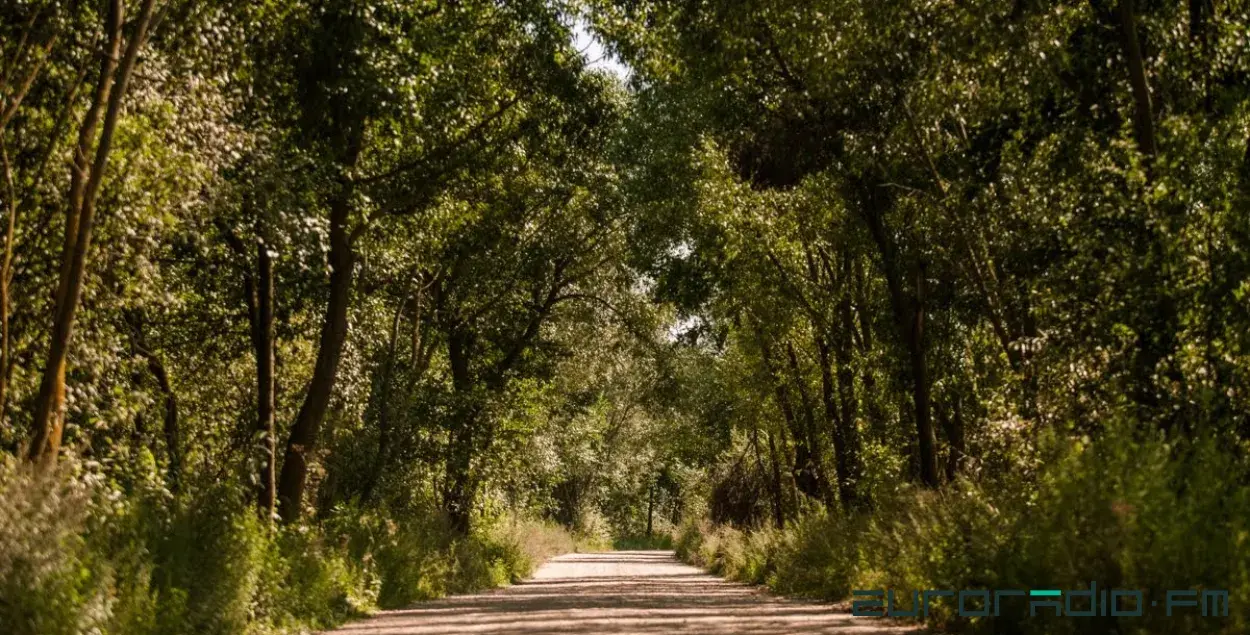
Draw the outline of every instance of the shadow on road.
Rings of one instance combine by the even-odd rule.
[[[874,618],[856,618],[835,606],[779,599],[752,587],[731,583],[678,562],[670,552],[614,552],[601,554],[573,554],[554,559],[540,568],[533,579],[508,588],[482,594],[449,598],[404,609],[383,612],[370,619],[345,626],[334,632],[344,635],[454,635],[464,634],[515,635],[563,634],[578,635],[614,634],[721,633],[729,635],[781,635],[798,634],[881,635],[919,632],[915,628],[886,623]]]

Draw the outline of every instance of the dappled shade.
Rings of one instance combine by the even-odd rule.
[[[445,599],[404,609],[384,612],[368,620],[346,625],[332,633],[367,635],[449,635],[474,634],[559,635],[701,633],[731,635],[791,635],[799,633],[850,635],[897,635],[920,632],[916,627],[883,623],[880,619],[852,617],[845,607],[781,600],[752,587],[728,582],[676,561],[671,552],[619,552],[569,555],[556,558],[540,568],[532,579],[500,591]]]

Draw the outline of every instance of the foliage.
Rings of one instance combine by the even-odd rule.
[[[1169,617],[1147,610],[1144,617],[1083,619],[1030,617],[1025,609],[1006,607],[1000,618],[958,618],[954,605],[940,599],[932,607],[933,621],[956,632],[1095,633],[1237,632],[1247,624],[1245,575],[1247,557],[1245,468],[1235,466],[1216,438],[1200,441],[1189,456],[1177,456],[1175,446],[1119,428],[1098,442],[1058,447],[1055,462],[1044,469],[1035,488],[1024,489],[1017,483],[977,483],[962,481],[941,492],[906,491],[881,504],[872,514],[848,519],[837,515],[806,515],[783,530],[767,529],[750,532],[690,520],[681,527],[676,538],[679,557],[742,582],[765,584],[782,593],[831,600],[849,598],[852,589],[892,589],[906,597],[915,589],[1029,589],[1042,585],[1081,591],[1096,582],[1098,588],[1146,589],[1148,599],[1162,603],[1167,590],[1184,588],[1229,589],[1231,613],[1228,619],[1203,618],[1194,612]],[[1218,468],[1205,478],[1188,475],[1196,466]],[[1178,478],[1193,479],[1183,493],[1172,485]]]
[[[100,478],[98,468],[64,460],[56,473],[40,473],[6,459],[1,480],[5,513],[0,532],[0,578],[5,584],[0,617],[12,633],[270,633],[325,628],[380,607],[402,607],[415,601],[514,583],[526,577],[546,558],[578,549],[569,533],[552,524],[519,519],[503,520],[474,537],[458,537],[437,513],[387,519],[345,509],[321,527],[300,526],[273,532],[249,509],[218,490],[171,510],[160,493],[123,498]]]
[[[23,0],[0,4],[0,220],[0,606],[6,624],[40,632],[248,632],[318,628],[370,609],[514,581],[557,550],[667,545],[718,571],[792,593],[841,598],[856,585],[1212,585],[1246,596],[1246,496],[1250,438],[1250,48],[1247,1],[729,0],[388,1],[376,0]],[[600,69],[573,42],[592,36],[629,72]],[[934,622],[982,630],[1086,628],[1075,624],[961,624],[945,611]],[[1169,625],[1147,619],[1130,628],[1159,633]]]

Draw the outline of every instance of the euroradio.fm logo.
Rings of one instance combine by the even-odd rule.
[[[920,618],[928,616],[931,604],[943,598],[956,604],[959,617],[982,617],[999,616],[1004,607],[1016,603],[1027,602],[1030,616],[1045,615],[1076,617],[1141,617],[1148,610],[1162,610],[1170,617],[1183,612],[1198,613],[1204,617],[1227,617],[1229,613],[1229,592],[1225,590],[1198,590],[1194,589],[1168,590],[1158,598],[1151,598],[1149,593],[1143,590],[1099,589],[1097,583],[1091,583],[1089,588],[1066,591],[1054,589],[1001,589],[935,590],[913,591],[910,598],[893,590],[853,590],[852,615],[865,617]]]

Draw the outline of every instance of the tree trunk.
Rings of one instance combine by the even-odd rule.
[[[843,440],[845,466],[839,470],[843,475],[848,496],[847,500],[850,507],[857,508],[862,504],[858,492],[858,484],[862,480],[863,470],[858,423],[858,403],[855,392],[852,356],[854,320],[849,287],[851,276],[851,256],[847,254],[843,257],[842,277],[845,282],[839,305],[840,324],[835,340],[835,356],[837,368],[839,399],[842,414],[838,431]]]
[[[820,359],[823,399],[827,422],[832,430],[837,468],[839,497],[845,510],[849,511],[859,507],[856,485],[863,476],[859,456],[859,441],[856,420],[858,408],[854,387],[854,374],[851,365],[851,351],[854,325],[850,299],[850,263],[849,255],[844,258],[842,270],[843,287],[838,305],[837,324],[835,333],[837,366],[837,399],[835,404],[835,385],[831,360],[831,349],[827,340],[818,334],[815,338]]]
[[[837,279],[841,283],[836,290],[838,300],[834,336],[836,347],[838,401],[841,407],[840,416],[834,416],[833,379],[829,363],[830,349],[828,341],[821,337],[817,337],[817,346],[821,354],[822,374],[828,418],[833,427],[839,477],[839,494],[845,508],[850,510],[860,506],[855,485],[863,478],[857,420],[858,412],[852,364],[852,353],[856,325],[852,306],[853,258],[849,252],[843,253],[837,275],[823,251],[821,259],[831,284]],[[866,347],[870,342],[870,337],[862,338]],[[866,376],[870,378],[870,371],[866,371]],[[869,387],[867,380],[864,387]]]
[[[653,536],[653,517],[655,494],[655,483],[653,482],[649,485],[648,492],[648,507],[647,516],[646,535],[649,540]]]
[[[361,495],[362,502],[369,502],[389,460],[391,436],[390,408],[391,392],[399,331],[404,307],[408,300],[404,298],[397,307],[393,318],[383,370],[382,384],[380,390],[378,409],[378,444],[376,457]]]
[[[35,197],[29,197],[23,200],[21,206],[17,205],[17,195],[7,154],[7,144],[0,138],[0,150],[3,154],[8,203],[10,207],[7,220],[3,259],[0,265],[0,351],[0,422],[4,419],[8,403],[8,390],[15,361],[11,352],[10,320],[13,308],[11,290],[13,274],[13,257],[16,247],[16,220],[22,212],[28,213],[35,204]],[[27,188],[32,191],[38,189],[47,173],[47,168],[57,148],[70,119],[77,94],[87,76],[90,67],[84,65],[71,85],[65,99],[65,105],[60,110],[52,127],[52,134],[43,149],[34,172],[34,180]]]
[[[774,518],[777,529],[784,529],[786,517],[781,467],[781,462],[772,433],[766,432],[771,463],[774,498]]]
[[[264,238],[263,220],[258,220],[256,227],[256,273],[245,267],[243,278],[251,343],[256,364],[257,410],[253,429],[248,431],[249,438],[256,438],[260,443],[262,452],[256,492],[257,513],[263,519],[271,522],[276,513],[276,367],[276,347],[274,329],[275,284],[272,259]],[[245,245],[223,220],[218,219],[218,224],[228,244],[240,260],[247,262],[248,251]],[[252,456],[249,451],[248,458],[249,467]]]
[[[275,286],[272,261],[268,248],[263,241],[257,241],[257,296],[253,343],[257,369],[257,409],[256,432],[260,439],[262,450],[257,504],[258,510],[264,519],[272,520],[276,512],[276,410],[275,395],[276,391],[274,314]]]
[[[5,130],[30,90],[43,67],[49,58],[58,34],[54,31],[46,36],[40,47],[29,41],[36,30],[40,27],[38,23],[42,15],[42,9],[34,12],[23,30],[9,67],[0,71],[0,135]],[[35,53],[31,66],[24,79],[8,73],[16,72],[18,63],[26,57],[28,42],[32,49],[43,49]],[[19,80],[15,84],[9,80]]]
[[[922,482],[931,487],[937,487],[939,483],[936,456],[936,440],[931,418],[930,394],[931,389],[924,343],[924,324],[925,320],[924,297],[924,270],[922,266],[916,274],[916,298],[912,316],[911,327],[907,341],[911,363],[921,474]]]
[[[814,408],[806,382],[802,375],[795,349],[791,343],[786,342],[787,361],[800,396],[800,402],[803,408],[803,429],[792,429],[795,435],[796,447],[796,481],[801,492],[807,497],[827,503],[833,502],[827,498],[827,490],[821,465],[822,459],[822,451],[815,422]]]
[[[767,486],[769,491],[770,505],[774,518],[775,524],[780,527],[784,526],[784,513],[782,507],[780,475],[779,470],[773,470],[771,477],[762,460],[759,438],[759,429],[758,422],[751,428],[751,442],[756,462],[759,477],[768,479]]]
[[[923,265],[916,267],[914,287],[910,290],[904,287],[903,268],[893,240],[884,223],[884,206],[874,184],[866,184],[869,189],[861,210],[880,254],[890,296],[895,321],[906,351],[910,370],[917,437],[918,464],[922,483],[929,487],[939,487],[939,479],[936,454],[936,442],[931,414],[929,380],[924,337],[925,307],[925,274]]]
[[[1129,77],[1134,100],[1134,123],[1136,140],[1140,150],[1150,161],[1156,156],[1156,145],[1153,124],[1153,111],[1149,89],[1144,66],[1144,61],[1137,32],[1136,18],[1133,0],[1120,0],[1118,10],[1120,20],[1122,44],[1127,61]]]
[[[449,363],[460,415],[451,421],[452,428],[449,432],[449,444],[446,461],[446,473],[443,505],[454,531],[466,536],[471,530],[471,516],[475,503],[475,489],[471,472],[477,413],[477,406],[473,401],[470,363],[476,337],[466,328],[459,325],[452,328],[448,340]]]
[[[177,494],[180,490],[182,467],[182,460],[177,401],[168,373],[160,356],[149,347],[144,336],[144,321],[141,314],[129,315],[128,321],[132,330],[132,344],[135,351],[145,359],[149,372],[155,380],[163,399],[163,433],[168,461],[166,481],[170,491]],[[140,417],[137,421],[141,426],[142,422]]]
[[[1191,39],[1197,42],[1204,52],[1208,45],[1210,26],[1210,22],[1214,15],[1214,0],[1189,0],[1189,27]]]
[[[0,424],[2,424],[7,404],[8,371],[11,357],[10,338],[10,287],[16,220],[18,209],[11,167],[8,156],[7,145],[0,136],[0,160],[6,188],[5,195],[5,208],[7,219],[2,260],[0,264]]]
[[[765,376],[771,385],[779,408],[783,416],[786,430],[798,432],[797,418],[790,397],[789,389],[784,379],[779,375],[775,365],[772,350],[765,336],[757,326],[755,330],[761,351],[761,359]],[[800,461],[806,463],[811,457],[800,435],[796,433],[796,463],[790,470],[796,486],[807,495],[815,497],[819,495],[808,476],[809,472],[800,472]]]
[[[343,182],[330,207],[330,291],[320,337],[318,355],[313,374],[306,391],[305,399],[290,432],[277,490],[279,513],[284,523],[298,521],[307,476],[308,462],[317,445],[320,429],[324,421],[336,382],[337,372],[348,328],[347,314],[351,295],[355,256],[348,229],[352,187]],[[351,153],[350,163],[354,163],[359,151],[358,144]]]
[[[849,328],[859,335],[859,350],[864,360],[861,364],[860,380],[863,386],[862,397],[867,423],[879,427],[884,424],[886,416],[882,409],[877,389],[877,380],[871,360],[874,348],[873,326],[870,316],[870,307],[868,291],[869,282],[861,260],[855,259],[853,265],[855,280],[856,307],[854,312],[858,317]]]
[[[1188,431],[1189,419],[1178,409],[1161,408],[1160,395],[1155,377],[1159,364],[1167,359],[1175,349],[1179,310],[1170,292],[1171,278],[1166,262],[1166,248],[1157,228],[1147,223],[1145,230],[1149,238],[1144,241],[1148,254],[1141,256],[1149,268],[1146,273],[1157,281],[1141,302],[1145,305],[1139,312],[1141,322],[1135,325],[1138,336],[1137,353],[1132,361],[1133,397],[1140,408],[1140,419],[1147,421],[1163,410],[1162,427],[1169,430],[1180,418]],[[1120,0],[1118,7],[1122,46],[1134,102],[1134,129],[1137,146],[1146,159],[1147,177],[1150,178],[1157,150],[1153,119],[1153,106],[1146,74],[1144,56],[1138,35],[1137,20],[1133,0]],[[1168,381],[1181,383],[1183,376],[1173,362],[1165,371]],[[1201,29],[1204,7],[1191,5],[1191,19],[1197,17]],[[1175,221],[1180,207],[1172,205],[1169,221]],[[1177,228],[1165,226],[1164,232]]]
[[[177,493],[180,489],[182,465],[177,402],[166,370],[160,358],[150,351],[147,355],[149,369],[157,381],[160,390],[164,398],[163,432],[165,440],[169,463],[167,478],[171,491]]]
[[[966,450],[963,418],[960,398],[957,394],[951,401],[951,412],[947,412],[945,408],[941,409],[939,415],[944,432],[948,442],[949,452],[946,468],[946,475],[948,482],[955,480],[960,472],[966,456]]]
[[[148,28],[151,22],[155,0],[145,0],[124,53],[120,60],[123,10],[121,0],[113,0],[109,5],[106,29],[110,39],[102,59],[94,98],[81,125],[71,178],[71,185],[50,345],[35,406],[28,457],[32,461],[46,457],[54,460],[59,450],[63,428],[66,360],[72,334],[75,314],[81,297],[96,210],[97,197],[107,165],[116,126],[139,51],[146,41]],[[89,158],[103,110],[102,126],[94,148],[94,158]]]
[[[821,376],[822,402],[826,427],[831,430],[834,448],[838,497],[844,508],[850,508],[854,498],[854,492],[847,477],[847,469],[845,438],[842,433],[842,425],[835,402],[835,391],[830,348],[825,338],[818,334],[815,337]]]

